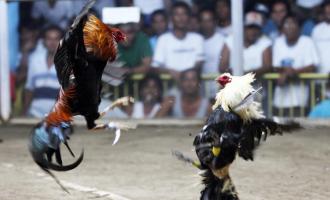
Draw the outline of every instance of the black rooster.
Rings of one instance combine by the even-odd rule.
[[[268,134],[272,135],[277,134],[282,134],[283,131],[289,131],[300,128],[300,125],[294,122],[288,122],[285,124],[279,124],[270,119],[266,119],[261,112],[259,104],[254,101],[254,97],[260,89],[254,90],[251,84],[254,80],[254,75],[250,74],[240,77],[235,77],[228,74],[223,74],[217,80],[219,84],[223,87],[217,95],[213,110],[200,133],[196,136],[193,144],[198,158],[200,162],[194,161],[184,156],[178,152],[174,154],[180,159],[191,163],[195,166],[204,171],[203,176],[204,189],[201,193],[201,200],[238,200],[239,198],[234,185],[229,175],[229,168],[235,159],[237,154],[245,160],[253,160],[253,153],[262,139],[265,140]]]
[[[123,98],[116,101],[103,112],[99,114],[98,109],[101,99],[100,95],[101,89],[101,80],[103,71],[107,63],[115,60],[117,53],[117,42],[125,40],[125,35],[118,29],[109,27],[103,23],[96,17],[88,12],[95,2],[95,0],[91,0],[85,6],[81,12],[76,18],[62,40],[61,40],[54,58],[58,79],[61,85],[60,93],[52,111],[46,116],[44,120],[33,129],[29,144],[29,149],[34,160],[41,168],[57,180],[49,170],[64,171],[70,170],[78,166],[81,162],[83,158],[83,151],[77,161],[70,165],[63,166],[60,150],[61,143],[65,144],[73,156],[74,155],[68,145],[67,141],[69,137],[68,133],[72,130],[71,125],[72,117],[76,115],[82,115],[86,120],[88,129],[103,129],[107,128],[116,129],[116,137],[114,143],[118,141],[120,135],[120,131],[114,123],[96,125],[95,120],[102,116],[109,110],[116,106],[128,103],[133,100],[130,98]],[[52,157],[55,153],[57,164],[52,163]]]

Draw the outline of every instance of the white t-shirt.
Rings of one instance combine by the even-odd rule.
[[[183,71],[194,66],[196,62],[205,60],[204,59],[203,44],[204,40],[203,40],[202,36],[196,33],[189,32],[183,39],[177,39],[171,31],[160,36],[157,43],[153,58],[152,66],[157,67],[164,67],[180,71]]]
[[[29,109],[29,114],[35,117],[42,118],[46,114],[53,108],[58,92],[60,86],[57,77],[55,66],[54,63],[49,69],[47,63],[47,51],[44,47],[37,50],[33,52],[30,56],[28,63],[28,68],[27,79],[26,83],[25,88],[33,92],[34,96]]]
[[[139,101],[140,102],[135,102],[133,105],[133,109],[132,116],[130,117],[138,119],[147,118],[154,118],[159,110],[160,110],[161,107],[159,103],[155,104],[153,108],[150,113],[146,116],[144,114],[144,107],[143,103]]]
[[[318,71],[321,73],[330,73],[330,24],[325,22],[322,22],[315,26],[312,33],[312,38],[315,44],[318,51],[318,55],[320,56],[320,66]]]
[[[286,40],[284,36],[279,37],[281,38],[276,39],[273,48],[273,67],[279,67],[290,66],[297,69],[311,65],[317,66],[319,64],[319,60],[315,45],[314,44],[310,37],[304,36],[300,36],[297,42],[294,46],[287,46]],[[281,107],[286,108],[294,106],[306,106],[307,104],[309,94],[307,86],[302,86],[299,84],[290,84],[281,87],[279,86],[275,87],[274,102],[275,107]]]
[[[220,33],[216,32],[209,38],[204,40],[204,47],[205,61],[203,65],[203,74],[214,73],[218,73],[219,69],[218,71],[220,60],[220,58],[221,52],[223,48],[225,39],[224,38]]]
[[[217,32],[221,34],[225,37],[229,36],[230,34],[231,36],[232,31],[232,27],[230,24],[229,26],[223,27],[217,27]]]
[[[61,28],[66,29],[69,24],[69,22],[73,16],[74,15],[73,4],[71,1],[56,1],[54,7],[50,7],[48,1],[37,1],[33,3],[32,13],[32,17],[35,18],[43,17],[46,21],[46,23],[59,25]]]
[[[249,71],[257,69],[261,67],[262,67],[263,62],[263,58],[262,57],[265,50],[272,45],[272,42],[267,36],[263,35],[253,44],[243,50],[243,63],[244,63],[243,67],[244,71]],[[229,49],[232,50],[233,46],[233,36],[231,35],[226,38],[226,43]],[[235,67],[236,66],[231,66],[231,68]],[[233,55],[232,53],[231,56]]]
[[[149,15],[150,14],[154,11],[159,9],[163,9],[164,8],[164,4],[163,0],[147,0],[149,1],[143,0],[134,0],[134,6],[138,7],[140,8],[142,13],[145,14]]]
[[[307,8],[312,8],[319,5],[324,1],[322,0],[297,0],[296,4],[302,7]]]

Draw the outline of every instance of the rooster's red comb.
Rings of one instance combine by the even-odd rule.
[[[222,87],[225,87],[226,84],[231,82],[232,78],[231,78],[230,74],[223,74],[219,76],[216,80]]]

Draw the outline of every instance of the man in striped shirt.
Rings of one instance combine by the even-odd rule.
[[[58,82],[54,63],[53,61],[56,50],[60,40],[63,34],[62,30],[56,26],[50,26],[44,30],[42,45],[39,45],[36,49],[31,55],[29,59],[28,66],[28,70],[27,81],[25,86],[24,101],[24,110],[25,114],[31,116],[41,118],[51,110],[55,102],[58,92],[60,86]]]

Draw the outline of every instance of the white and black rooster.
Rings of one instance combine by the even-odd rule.
[[[213,107],[213,111],[208,118],[200,133],[196,136],[193,144],[199,161],[195,161],[186,157],[181,153],[175,150],[174,154],[181,160],[191,163],[195,166],[204,171],[203,175],[203,182],[205,187],[201,193],[201,200],[238,200],[239,198],[229,175],[229,168],[237,154],[245,160],[253,160],[253,155],[254,151],[262,139],[265,140],[268,134],[272,135],[301,128],[299,124],[291,121],[284,124],[277,123],[270,119],[264,117],[260,104],[253,99],[261,89],[254,89],[252,85],[255,79],[255,75],[251,73],[241,76],[232,76],[228,72],[219,76],[216,80],[222,87],[216,96],[216,101]]]

